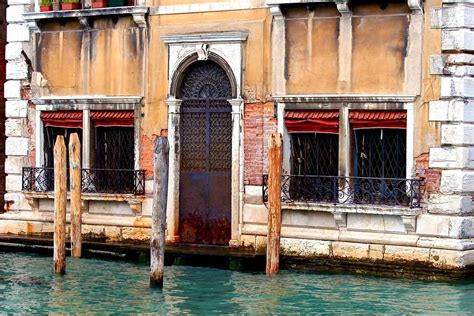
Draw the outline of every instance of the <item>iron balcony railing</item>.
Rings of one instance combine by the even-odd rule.
[[[322,176],[284,175],[282,178],[282,203],[301,202],[320,203],[345,204],[360,204],[377,205],[398,206],[414,208],[421,208],[421,200],[422,196],[421,189],[422,180],[414,179],[381,178],[359,177]],[[263,175],[263,199],[265,203],[268,201],[268,175]]]
[[[82,193],[89,193],[125,194],[144,195],[145,191],[145,174],[144,170],[112,169],[82,169]],[[53,168],[44,168],[24,167],[22,175],[22,190],[30,192],[46,192],[54,190],[54,172]]]

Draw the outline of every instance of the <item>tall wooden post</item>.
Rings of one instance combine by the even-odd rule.
[[[71,196],[70,205],[71,227],[71,253],[73,257],[81,258],[82,242],[81,227],[82,223],[81,204],[81,146],[77,132],[70,135],[69,146],[69,163],[70,185],[70,192]]]
[[[57,273],[64,274],[66,269],[66,248],[65,243],[66,213],[67,183],[66,148],[63,136],[58,136],[54,146],[54,244],[53,267],[54,272]]]
[[[168,192],[168,163],[169,149],[167,137],[159,137],[155,145],[154,164],[153,202],[152,219],[152,229],[150,245],[150,252],[151,256],[150,265],[150,287],[163,287],[164,265],[165,239],[166,223],[167,194]]]
[[[269,171],[268,182],[268,225],[267,250],[266,273],[271,274],[277,273],[279,269],[280,241],[282,219],[281,208],[281,191],[282,169],[283,156],[282,139],[281,134],[277,133],[273,133],[269,139],[268,144]]]

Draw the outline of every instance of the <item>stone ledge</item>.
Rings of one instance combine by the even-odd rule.
[[[81,201],[106,201],[127,202],[130,206],[133,213],[140,213],[142,209],[142,203],[145,199],[145,196],[139,195],[139,196],[131,194],[115,194],[93,193],[81,193]],[[41,199],[54,199],[54,192],[23,192],[34,212],[39,212],[39,205],[38,201]],[[68,191],[67,197],[68,201],[70,198],[70,194]]]
[[[43,21],[70,18],[75,18],[79,19],[83,27],[89,27],[88,18],[99,17],[123,15],[132,15],[133,18],[138,27],[142,28],[146,27],[146,22],[145,15],[149,12],[149,7],[137,6],[132,6],[128,7],[115,7],[95,9],[70,10],[66,11],[35,12],[23,13],[24,20],[29,23],[30,27],[36,31],[40,30],[37,23]]]
[[[282,210],[299,210],[336,213],[348,213],[363,214],[386,215],[399,215],[397,216],[406,215],[416,215],[420,213],[422,209],[404,207],[388,206],[369,205],[347,204],[336,204],[336,205],[328,203],[315,203],[296,202],[292,203],[282,203]]]
[[[411,103],[416,100],[416,96],[406,95],[331,95],[282,95],[274,97],[275,101],[281,103],[311,103],[340,102],[369,103],[398,103]]]
[[[90,225],[113,226],[123,227],[151,228],[151,219],[146,217],[138,216],[116,216],[85,213],[82,214],[83,225]],[[24,211],[16,212],[13,211],[0,214],[0,227],[7,221],[12,221],[25,222],[30,221],[52,223],[54,220],[54,212],[38,212]],[[68,211],[66,215],[67,223],[70,223],[70,215]]]
[[[139,96],[104,96],[98,95],[96,96],[70,96],[44,97],[30,100],[37,106],[36,109],[40,111],[69,110],[133,110],[142,104],[143,97]]]

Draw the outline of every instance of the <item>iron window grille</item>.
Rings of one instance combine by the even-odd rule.
[[[104,169],[82,169],[82,193],[122,194],[144,195],[145,191],[145,170]],[[46,192],[54,190],[54,168],[40,168],[24,167],[22,173],[22,190],[28,192]]]
[[[314,203],[349,204],[366,204],[375,205],[398,206],[414,208],[421,207],[422,194],[421,189],[422,180],[418,179],[386,178],[360,177],[318,176],[284,175],[282,178],[282,194],[281,199],[283,203],[301,202]],[[268,175],[263,175],[263,199],[265,203],[268,201]]]
[[[291,173],[297,175],[312,175],[338,176],[338,134],[314,133],[291,133]]]

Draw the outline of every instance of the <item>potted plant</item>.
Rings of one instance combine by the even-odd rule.
[[[80,0],[62,0],[61,6],[61,10],[76,10],[81,9],[81,5]]]
[[[53,0],[40,0],[40,11],[42,12],[49,11],[53,11]]]
[[[92,8],[104,8],[108,6],[108,1],[106,0],[94,0],[92,3]]]

